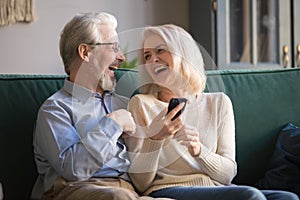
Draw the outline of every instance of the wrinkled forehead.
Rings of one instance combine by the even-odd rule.
[[[101,34],[102,42],[117,42],[119,41],[117,32],[116,31],[112,25],[108,24],[109,25],[99,25],[99,29]]]
[[[144,40],[144,43],[143,48],[146,49],[152,49],[157,48],[157,47],[162,45],[166,45],[163,39],[159,35],[155,34],[150,34],[152,35],[147,35]]]

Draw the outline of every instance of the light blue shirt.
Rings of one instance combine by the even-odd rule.
[[[36,128],[33,140],[35,159],[39,176],[33,189],[32,194],[32,198],[39,198],[43,193],[51,188],[57,176],[61,176],[69,181],[86,180],[92,177],[120,177],[129,180],[126,172],[129,166],[129,159],[126,152],[126,148],[120,136],[123,132],[121,126],[115,121],[108,117],[105,108],[110,112],[119,109],[127,109],[128,98],[120,96],[112,92],[106,92],[103,100],[99,93],[96,93],[74,84],[66,79],[63,88],[47,99],[39,110],[36,124]]]

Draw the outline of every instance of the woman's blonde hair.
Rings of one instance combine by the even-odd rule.
[[[62,58],[64,65],[66,74],[69,74],[71,69],[72,63],[78,56],[77,48],[81,43],[94,44],[101,41],[102,38],[99,31],[99,25],[112,25],[115,30],[117,26],[117,21],[115,17],[110,14],[102,12],[103,13],[94,13],[81,13],[74,16],[65,26],[61,32],[59,45],[60,49],[60,54]]]
[[[196,42],[189,33],[182,28],[178,26],[171,24],[166,24],[166,25],[146,27],[143,34],[142,45],[141,50],[139,54],[140,73],[142,81],[147,81],[148,83],[142,86],[142,93],[150,93],[157,90],[159,86],[150,81],[149,81],[150,77],[145,69],[145,61],[143,55],[143,51],[144,41],[150,36],[154,34],[160,36],[166,44],[168,51],[172,54],[174,66],[173,65],[173,70],[181,75],[185,80],[194,93],[203,92],[205,88],[206,82],[206,78],[203,59],[202,55],[200,51],[199,47]]]

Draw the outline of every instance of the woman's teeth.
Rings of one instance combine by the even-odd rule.
[[[157,68],[153,71],[156,73],[157,74],[167,69],[167,67],[166,66],[162,66]]]

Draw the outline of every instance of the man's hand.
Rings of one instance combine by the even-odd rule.
[[[133,135],[135,133],[136,129],[136,125],[132,117],[131,113],[124,109],[120,109],[108,114],[107,116],[112,119],[116,121],[122,128],[124,133],[128,134],[129,135]]]

